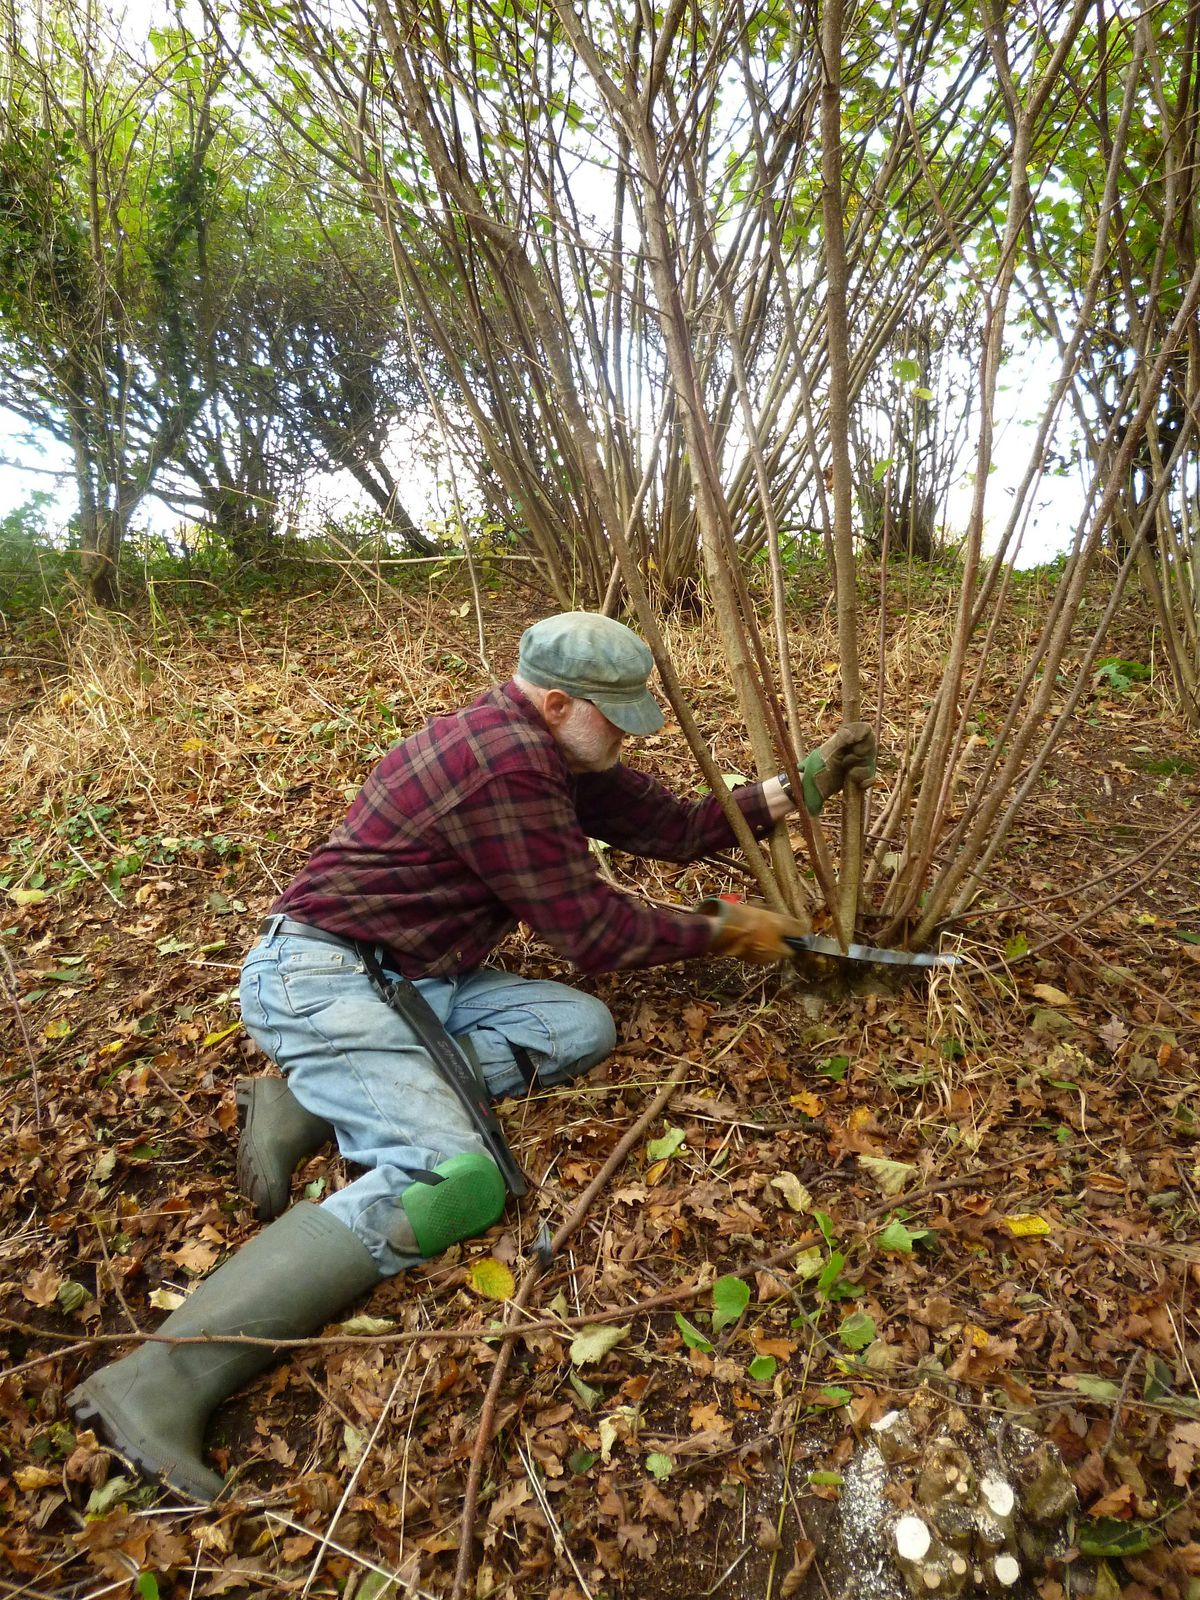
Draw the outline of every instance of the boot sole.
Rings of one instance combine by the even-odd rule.
[[[145,1441],[141,1430],[133,1427],[118,1406],[106,1397],[102,1399],[89,1391],[89,1379],[67,1395],[67,1404],[76,1421],[95,1430],[122,1456],[126,1458],[146,1477],[160,1480],[176,1494],[211,1505],[224,1489],[224,1480],[216,1473],[201,1467],[204,1477],[192,1477],[179,1469],[176,1459],[155,1451]]]
[[[279,1197],[273,1194],[269,1182],[251,1159],[252,1139],[252,1116],[254,1097],[253,1079],[238,1084],[234,1095],[239,1115],[239,1139],[235,1175],[238,1191],[253,1206],[257,1220],[271,1222],[286,1209],[288,1197],[286,1190],[279,1204]]]

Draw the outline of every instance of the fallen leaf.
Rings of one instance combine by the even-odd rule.
[[[1003,1219],[1012,1236],[1019,1238],[1030,1238],[1045,1237],[1052,1232],[1051,1224],[1040,1215],[1028,1213],[1020,1213],[1007,1216]]]
[[[812,1208],[812,1197],[810,1191],[801,1183],[794,1173],[784,1171],[769,1180],[769,1186],[777,1189],[791,1210],[797,1214],[803,1214]]]
[[[58,1272],[52,1267],[35,1268],[27,1275],[22,1288],[23,1297],[35,1306],[46,1307],[54,1303],[63,1280],[62,1274]]]
[[[475,1292],[486,1298],[498,1301],[505,1301],[511,1298],[515,1291],[515,1280],[512,1272],[505,1264],[492,1256],[473,1259],[466,1270],[466,1281]]]
[[[889,1158],[860,1154],[858,1158],[859,1164],[867,1170],[885,1195],[896,1195],[902,1192],[909,1184],[911,1178],[917,1170],[914,1164],[896,1161]]]
[[[1033,986],[1032,993],[1047,1004],[1053,1006],[1070,1006],[1076,1003],[1074,998],[1060,989],[1052,985],[1044,983],[1040,983]]]
[[[31,1492],[62,1483],[61,1475],[41,1467],[31,1466],[16,1469],[13,1474],[13,1478],[18,1488],[23,1492]]]
[[[814,1118],[822,1114],[823,1104],[818,1096],[810,1092],[802,1092],[789,1097],[789,1104],[799,1109],[804,1115]]]
[[[1200,1452],[1200,1422],[1185,1422],[1177,1425],[1171,1433],[1167,1453],[1167,1464],[1171,1468],[1176,1485],[1186,1487],[1188,1479],[1196,1467],[1197,1457]]]
[[[632,1325],[615,1326],[611,1325],[587,1325],[576,1335],[570,1347],[570,1358],[573,1365],[578,1366],[599,1363],[612,1350],[628,1336]]]

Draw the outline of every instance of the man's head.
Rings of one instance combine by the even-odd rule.
[[[574,769],[585,771],[603,770],[618,761],[623,735],[653,733],[663,726],[662,712],[645,685],[654,664],[650,650],[636,635],[617,621],[594,613],[572,612],[549,617],[528,628],[521,639],[516,681],[538,707],[548,727]]]

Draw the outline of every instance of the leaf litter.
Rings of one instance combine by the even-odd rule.
[[[909,988],[783,982],[724,963],[600,978],[592,985],[619,1017],[622,1046],[584,1082],[504,1109],[520,1160],[544,1181],[521,1213],[413,1275],[390,1282],[222,1409],[209,1440],[218,1466],[242,1468],[225,1503],[200,1512],[135,1479],[63,1408],[63,1394],[135,1324],[146,1329],[256,1227],[233,1187],[234,1078],[264,1066],[236,1025],[236,968],[256,915],[342,811],[349,793],[388,743],[486,683],[457,609],[397,599],[386,620],[324,597],[226,625],[175,617],[173,640],[111,618],[80,622],[70,654],[33,619],[0,669],[1,766],[11,830],[0,858],[4,945],[15,975],[3,1026],[3,1338],[0,1566],[21,1584],[65,1595],[301,1593],[358,1595],[450,1592],[463,1486],[497,1344],[497,1302],[541,1219],[560,1220],[679,1059],[689,1075],[656,1135],[670,1150],[634,1152],[544,1283],[504,1385],[478,1524],[478,1593],[560,1600],[591,1594],[820,1595],[834,1525],[858,1514],[846,1469],[870,1420],[932,1383],[950,1386],[969,1415],[1027,1422],[1061,1451],[1081,1499],[1081,1557],[1038,1581],[1042,1600],[1060,1600],[1087,1571],[1126,1600],[1187,1600],[1199,1575],[1200,1407],[1196,1390],[1200,1124],[1197,1072],[1195,847],[1109,905],[1113,887],[1070,893],[1174,830],[1198,798],[1194,779],[1150,776],[1142,752],[1178,754],[1170,726],[1130,714],[1135,695],[1096,700],[1051,763],[1037,802],[995,866],[988,914],[963,926],[967,969]],[[724,675],[696,638],[685,657],[695,704],[724,769],[746,770]],[[606,853],[621,886],[682,903],[745,884],[722,865],[672,868]],[[637,758],[685,793],[695,784],[686,748],[666,729]],[[518,971],[565,977],[555,956],[522,931],[502,953]],[[307,1163],[294,1191],[320,1197],[346,1177],[329,1150]],[[684,1304],[634,1314],[633,1306],[692,1281],[709,1286]],[[491,650],[503,662],[529,613],[495,628]],[[595,1355],[571,1365],[591,1324]]]

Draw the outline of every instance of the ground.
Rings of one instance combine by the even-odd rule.
[[[0,862],[3,1066],[0,1573],[6,1595],[448,1595],[460,1540],[463,1497],[505,1313],[478,1268],[489,1257],[523,1281],[539,1219],[557,1228],[675,1069],[680,1079],[537,1286],[503,1381],[474,1529],[472,1595],[535,1598],[837,1595],[845,1579],[832,1541],[840,1475],[871,1419],[917,1392],[948,1394],[981,1422],[999,1412],[1031,1422],[1062,1450],[1085,1510],[1069,1560],[1041,1579],[1036,1593],[1194,1597],[1200,1575],[1198,1330],[1200,943],[1196,752],[1155,679],[1102,674],[986,880],[976,913],[945,932],[961,966],[891,986],[824,968],[786,977],[717,962],[591,980],[618,1018],[621,1046],[585,1083],[504,1107],[505,1127],[537,1190],[486,1236],[379,1290],[227,1405],[210,1436],[217,1464],[239,1469],[228,1499],[208,1511],[139,1482],[64,1410],[64,1392],[256,1229],[233,1184],[236,1078],[267,1068],[237,1024],[236,968],[258,918],[391,741],[489,682],[463,593],[335,593],[312,591],[113,620],[62,610],[13,619],[0,672],[0,776],[11,821]],[[696,711],[724,769],[745,773],[749,760],[710,633],[696,620],[672,625],[676,653]],[[828,610],[812,591],[797,596],[796,653],[815,730],[836,721]],[[732,863],[666,869],[603,852],[601,867],[623,886],[674,902],[747,885]],[[944,603],[931,588],[920,646],[884,719],[895,739],[938,677]],[[499,676],[540,601],[524,590],[488,598],[486,643]],[[637,757],[683,792],[698,788],[687,749],[672,724]],[[1148,624],[1129,606],[1110,645],[1114,657],[1148,661]],[[519,971],[563,976],[554,953],[522,935],[501,953]],[[318,1199],[345,1176],[328,1150],[298,1174],[296,1194]],[[1018,629],[993,643],[998,696],[1021,650]],[[979,703],[980,749],[999,719]]]

